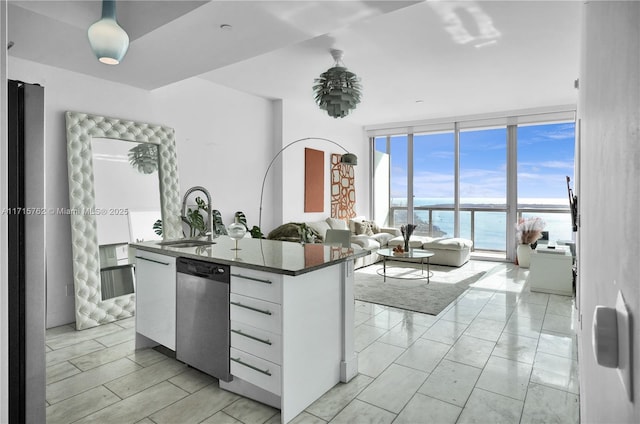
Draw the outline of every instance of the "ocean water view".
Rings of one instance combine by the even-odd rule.
[[[417,234],[429,234],[430,229],[434,229],[432,235],[442,235],[450,237],[454,235],[454,198],[460,198],[460,236],[473,239],[476,250],[488,250],[505,251],[507,231],[515,227],[516,222],[507,222],[506,214],[508,181],[516,182],[518,210],[525,217],[539,217],[545,221],[550,241],[573,240],[568,192],[569,186],[568,176],[574,175],[575,143],[575,123],[570,117],[566,121],[518,123],[515,132],[508,131],[506,125],[474,127],[473,122],[463,121],[464,126],[453,130],[398,133],[392,136],[378,136],[374,139],[376,155],[375,182],[375,195],[381,201],[388,198],[391,209],[390,222],[397,227],[407,223],[407,198],[412,199],[413,209],[412,222],[418,225]],[[510,142],[515,149],[515,155],[508,155]],[[377,202],[376,207],[385,208]]]
[[[493,250],[502,251],[506,250],[506,233],[507,229],[506,212],[492,209],[504,209],[506,205],[504,199],[480,198],[467,198],[460,201],[460,237],[474,239],[475,250]],[[571,218],[568,207],[568,199],[553,198],[532,198],[530,199],[520,199],[518,209],[538,209],[534,212],[522,212],[523,218],[541,218],[546,224],[544,230],[549,232],[549,242],[555,242],[559,240],[573,240],[573,234],[571,224]],[[453,209],[453,200],[449,198],[415,198],[414,203],[414,223],[418,225],[415,231],[415,235],[428,235],[429,229],[429,207],[433,208],[432,213],[434,236],[440,235],[450,237],[454,236],[454,212],[450,210],[438,210],[434,208],[448,208]],[[398,227],[407,223],[406,199],[402,198],[392,199],[394,226]],[[545,212],[545,209],[566,209],[566,212]],[[472,234],[472,215],[474,221]],[[508,223],[515,227],[516,223]]]

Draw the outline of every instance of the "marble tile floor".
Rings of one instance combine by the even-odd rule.
[[[355,326],[355,343],[359,356],[359,375],[347,384],[338,384],[294,419],[294,423],[559,423],[579,423],[579,391],[573,298],[530,292],[525,282],[528,271],[511,264],[499,263],[437,317],[356,301]],[[47,388],[47,423],[218,423],[241,424],[281,422],[278,410],[219,389],[217,380],[166,356],[154,349],[134,350],[134,319],[127,319],[76,333],[72,325],[48,329],[46,336]]]

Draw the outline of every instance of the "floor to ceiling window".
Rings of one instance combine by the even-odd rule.
[[[519,126],[517,135],[518,145],[518,215],[524,218],[538,217],[544,220],[546,224],[545,228],[550,240],[572,240],[571,216],[567,213],[568,197],[566,177],[573,178],[575,146],[575,125],[572,121],[567,123],[559,123]]]
[[[432,133],[415,134],[413,138],[413,201],[414,205],[413,222],[417,226],[415,233],[420,235],[443,236],[454,237],[454,214],[455,184],[454,172],[455,158],[454,132]]]
[[[370,131],[375,163],[373,174],[372,197],[375,205],[374,216],[379,223],[399,227],[409,222],[418,225],[415,234],[437,237],[463,237],[473,240],[475,251],[492,252],[508,256],[507,250],[515,246],[509,239],[515,238],[514,229],[518,218],[537,216],[546,222],[550,241],[572,239],[566,184],[566,176],[573,176],[575,126],[573,121],[574,111],[565,111],[539,115],[470,121],[429,124],[407,128],[405,132],[388,129],[388,135],[381,135],[385,130]]]
[[[506,170],[507,154],[507,136],[506,127],[500,128],[476,129],[460,131],[460,232],[460,236],[472,240],[476,250],[506,251],[506,188],[507,174]]]
[[[390,203],[393,212],[391,216],[392,221],[398,226],[406,224],[408,221],[407,213],[408,199],[408,147],[408,135],[402,135],[400,136],[394,136],[390,137],[390,176]]]

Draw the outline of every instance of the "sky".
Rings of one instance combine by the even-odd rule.
[[[518,127],[518,194],[521,203],[528,199],[543,199],[556,198],[568,205],[566,183],[566,176],[573,177],[574,155],[574,123],[555,123],[551,124]],[[460,136],[460,192],[461,200],[473,198],[494,199],[506,199],[506,127],[471,131],[461,131]],[[445,133],[414,135],[414,196],[417,207],[420,198],[454,198],[454,134]],[[392,136],[391,141],[391,190],[393,198],[406,198],[407,184],[407,136]],[[385,151],[385,138],[381,137],[376,140],[376,150]]]

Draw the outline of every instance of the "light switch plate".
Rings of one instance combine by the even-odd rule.
[[[629,313],[623,298],[622,293],[618,291],[616,303],[618,338],[618,367],[617,372],[626,390],[629,401],[633,401],[632,372],[631,353],[632,345],[631,340],[632,334],[629,319]]]

